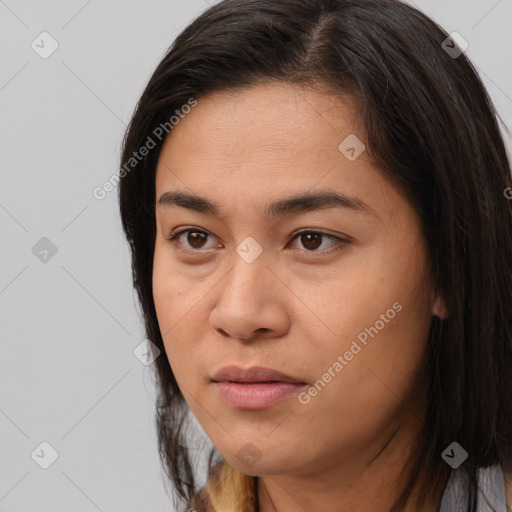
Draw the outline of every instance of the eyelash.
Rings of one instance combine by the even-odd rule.
[[[319,234],[332,240],[337,240],[340,245],[336,248],[331,248],[323,251],[313,250],[298,250],[309,255],[307,256],[312,256],[316,253],[325,254],[329,254],[343,250],[350,241],[318,230],[304,229],[295,232],[292,236],[291,241],[293,241],[302,234]],[[188,227],[180,230],[168,237],[168,240],[174,243],[179,243],[176,239],[180,236],[185,233],[193,232],[211,236],[208,232],[200,229]],[[181,250],[191,253],[200,253],[202,249],[185,249],[187,248]]]

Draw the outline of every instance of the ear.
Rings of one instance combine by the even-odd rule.
[[[445,320],[449,315],[446,307],[444,299],[440,296],[439,295],[435,297],[435,298],[432,305],[432,314],[439,317],[441,320]]]

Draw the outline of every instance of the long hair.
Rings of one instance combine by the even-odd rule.
[[[205,11],[180,33],[152,75],[136,107],[123,141],[119,189],[120,210],[123,228],[131,249],[133,281],[139,300],[148,338],[165,354],[152,294],[152,272],[155,238],[155,174],[159,154],[173,113],[215,91],[245,88],[272,80],[309,86],[322,85],[339,94],[349,94],[356,100],[358,117],[368,149],[379,169],[403,192],[420,217],[430,259],[433,283],[445,302],[449,315],[445,320],[432,316],[427,347],[428,389],[427,417],[421,441],[412,457],[409,482],[392,510],[402,510],[417,482],[422,482],[419,504],[431,490],[444,486],[451,470],[440,455],[455,440],[469,455],[460,468],[469,476],[470,488],[466,511],[476,511],[477,469],[500,463],[504,467],[512,467],[512,204],[504,191],[512,189],[510,166],[494,107],[476,71],[464,54],[447,51],[456,47],[442,28],[415,8],[396,0],[224,0]],[[188,407],[180,391],[166,356],[155,359],[154,367],[159,389],[156,410],[159,450],[164,469],[178,496],[189,501],[199,492],[186,440]],[[130,160],[150,137],[153,145],[143,159]]]

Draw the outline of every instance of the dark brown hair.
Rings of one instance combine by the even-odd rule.
[[[206,93],[247,87],[270,80],[312,86],[323,84],[336,93],[354,96],[367,147],[381,171],[404,192],[421,218],[430,258],[433,283],[444,298],[450,316],[444,320],[432,317],[425,360],[428,370],[428,411],[422,439],[414,455],[410,481],[393,510],[402,510],[416,482],[424,482],[423,495],[445,484],[451,468],[440,458],[443,450],[455,440],[469,453],[462,467],[472,482],[466,511],[476,511],[476,468],[498,464],[512,466],[512,204],[503,191],[512,185],[510,166],[499,128],[496,111],[474,67],[463,54],[455,58],[441,46],[449,35],[428,17],[407,4],[394,0],[224,0],[197,17],[176,39],[149,80],[125,134],[121,163],[127,162],[161,123],[165,122],[191,98],[199,101]],[[152,273],[155,238],[155,172],[163,139],[120,180],[119,195],[122,224],[131,248],[133,279],[140,303],[148,338],[165,354],[153,302]],[[165,355],[154,362],[158,384],[157,423],[160,454],[167,473],[178,495],[188,500],[198,491],[186,441],[187,407]]]

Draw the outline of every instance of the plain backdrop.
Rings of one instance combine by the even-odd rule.
[[[128,249],[120,227],[116,190],[99,201],[91,192],[117,171],[121,140],[136,103],[151,74],[178,33],[213,1],[199,0],[78,0],[37,2],[33,0],[0,0],[0,132],[1,160],[0,221],[1,230],[0,321],[0,512],[95,511],[112,512],[173,511],[172,500],[165,490],[157,449],[154,416],[154,386],[150,369],[135,355],[144,351],[144,331],[135,304]],[[512,0],[466,0],[462,1],[416,0],[415,4],[450,33],[457,30],[470,44],[465,54],[474,62],[503,120],[512,130]]]

